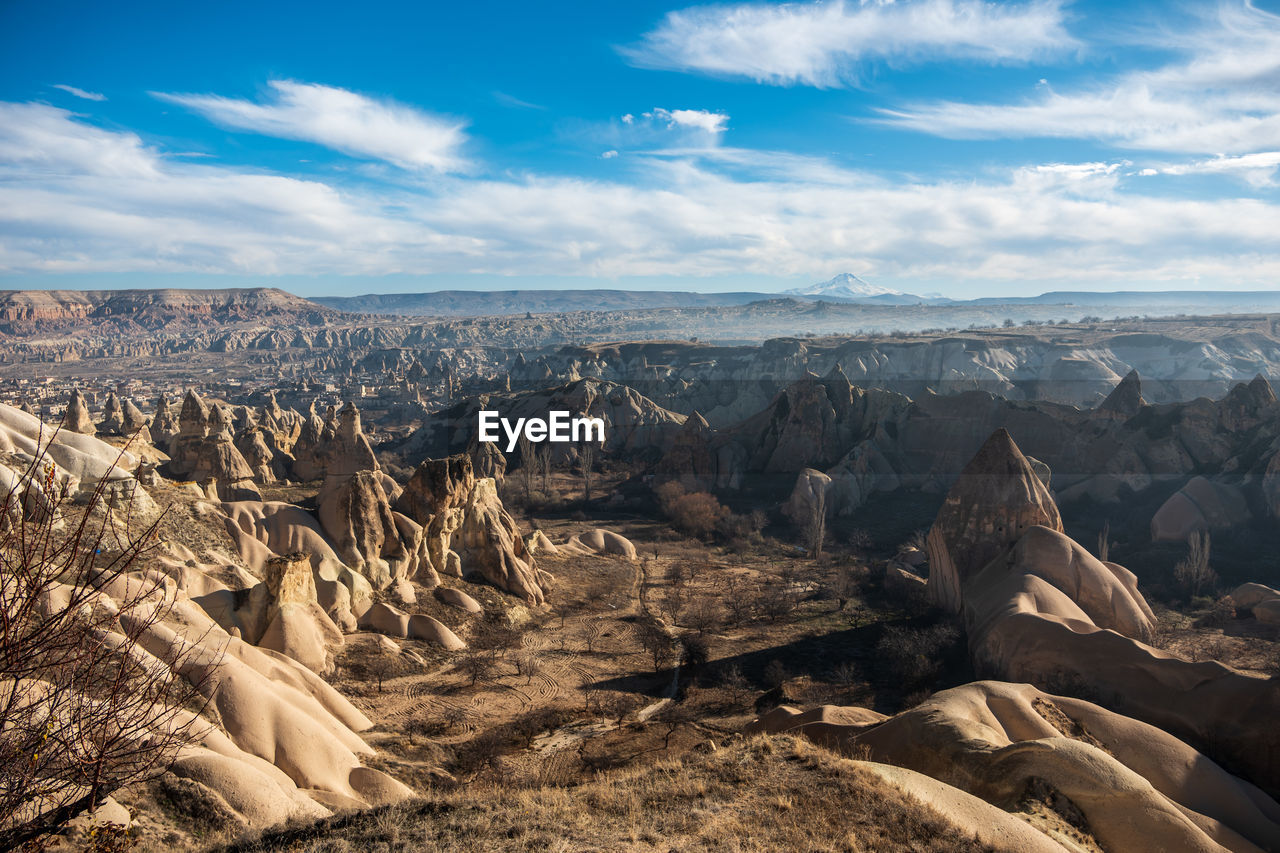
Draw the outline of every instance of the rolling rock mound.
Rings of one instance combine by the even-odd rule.
[[[928,537],[930,560],[928,591],[933,600],[963,615],[975,671],[984,676],[1083,693],[1122,714],[1151,723],[1197,746],[1216,760],[1269,791],[1280,791],[1280,731],[1264,723],[1280,713],[1280,685],[1275,680],[1247,675],[1215,662],[1190,663],[1144,644],[1152,636],[1154,618],[1131,573],[1116,564],[1099,561],[1061,532],[1056,506],[1027,461],[1006,432],[995,433],[955,484]]]
[[[749,725],[748,732],[796,732],[831,748],[920,773],[1023,818],[1042,833],[1041,839],[1014,844],[1015,849],[1080,849],[1076,840],[1083,832],[1105,850],[1260,851],[1280,847],[1280,805],[1254,786],[1231,775],[1184,742],[1155,727],[1083,700],[1048,694],[1030,685],[983,681],[941,692],[922,704],[889,719],[864,709],[824,707],[805,712],[783,705]]]
[[[46,425],[37,416],[0,403],[0,455],[8,456],[0,466],[1,487],[8,491],[25,478],[32,463],[39,457],[42,470],[45,463],[52,463],[53,470],[36,472],[41,477],[66,488],[74,499],[84,499],[104,481],[109,505],[120,508],[132,498],[134,511],[148,516],[155,510],[154,502],[138,484],[132,473],[140,461],[134,454],[121,450],[91,436]],[[32,492],[43,496],[43,486],[37,482]]]

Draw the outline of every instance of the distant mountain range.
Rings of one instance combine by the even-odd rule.
[[[779,299],[888,306],[933,305],[1068,305],[1094,307],[1110,316],[1132,313],[1221,313],[1280,312],[1280,291],[1122,291],[1118,292],[1056,291],[1033,296],[1011,297],[986,297],[969,300],[957,300],[935,295],[917,295],[866,282],[853,274],[843,273],[823,282],[778,293],[744,291],[716,293],[606,289],[572,290],[443,291],[399,294],[374,294],[344,297],[315,297],[311,301],[342,312],[369,314],[448,317],[605,311],[736,306]]]

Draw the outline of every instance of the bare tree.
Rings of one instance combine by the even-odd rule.
[[[518,446],[520,457],[519,479],[523,493],[526,505],[531,504],[534,486],[539,468],[533,444],[522,430],[518,440]]]
[[[806,547],[815,560],[821,558],[825,544],[827,534],[826,525],[827,508],[826,503],[826,490],[819,485],[814,491],[812,500],[805,505],[805,515],[802,521],[802,533]]]
[[[720,679],[720,685],[729,695],[731,703],[736,707],[744,704],[751,691],[751,686],[743,674],[740,666],[735,663],[722,672]]]
[[[470,685],[474,687],[480,679],[489,677],[495,666],[494,660],[487,651],[470,644],[463,652],[458,666],[470,679]]]
[[[186,680],[178,672],[212,670],[220,653],[201,644],[203,637],[171,639],[162,661],[147,650],[165,634],[174,599],[165,595],[164,578],[148,579],[130,570],[155,544],[157,522],[131,535],[132,499],[117,500],[103,479],[82,506],[74,506],[53,462],[40,450],[36,457],[0,505],[0,845],[0,849],[13,850],[51,834],[122,786],[158,777],[168,769],[180,749],[194,739],[205,703],[203,680]]]
[[[720,587],[723,594],[723,601],[730,615],[730,620],[733,625],[740,625],[750,617],[753,609],[755,596],[749,594],[748,585],[742,576],[728,570],[721,576]]]
[[[849,601],[856,597],[859,590],[859,580],[852,565],[843,565],[838,568],[829,583],[827,591],[830,597],[838,602],[837,612],[843,612]]]
[[[1098,537],[1098,559],[1104,562],[1108,562],[1110,543],[1109,539],[1110,529],[1109,520],[1106,520]]]
[[[583,489],[584,501],[589,502],[591,498],[591,493],[594,473],[593,468],[599,447],[591,442],[586,442],[579,449],[579,458],[583,481]]]
[[[685,624],[694,629],[701,635],[718,628],[723,618],[723,612],[718,603],[713,598],[706,596],[700,596],[683,609],[681,615]]]
[[[533,677],[539,674],[542,670],[541,660],[537,654],[532,652],[521,652],[514,656],[513,661],[518,675],[523,675],[526,679],[526,684],[531,683]]]
[[[551,489],[551,478],[553,469],[552,446],[548,441],[537,446],[535,453],[538,469],[540,473],[544,493],[550,498],[552,494]]]
[[[1210,552],[1210,533],[1206,530],[1192,531],[1188,539],[1189,552],[1186,558],[1176,564],[1174,571],[1175,578],[1191,598],[1200,595],[1203,589],[1215,585],[1218,579],[1216,572],[1209,566]]]

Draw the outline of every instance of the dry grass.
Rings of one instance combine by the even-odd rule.
[[[962,837],[938,813],[852,762],[801,740],[784,736],[740,741],[714,751],[692,753],[648,767],[609,773],[578,787],[517,790],[485,786],[438,794],[405,804],[332,818],[312,825],[271,832],[221,849],[227,851],[317,851],[376,853],[406,849],[425,851],[708,851],[973,851],[986,849],[972,839]]]

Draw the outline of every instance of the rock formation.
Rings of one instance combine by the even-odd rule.
[[[158,446],[167,450],[171,448],[173,440],[180,433],[180,427],[170,408],[167,398],[162,395],[157,399],[156,408],[149,428],[152,439]]]
[[[122,403],[122,433],[127,436],[137,435],[141,441],[151,442],[151,437],[148,420],[131,398],[125,398]]]
[[[324,477],[326,462],[323,446],[324,423],[317,413],[313,402],[300,428],[298,437],[292,448],[294,458],[293,473],[294,478],[304,483]]]
[[[1120,418],[1128,418],[1134,416],[1147,404],[1142,396],[1140,378],[1137,370],[1131,370],[1097,408],[1097,410]]]
[[[637,559],[637,550],[631,541],[615,532],[601,529],[597,529],[572,536],[564,543],[554,547],[556,553],[584,554],[614,556],[633,561]]]
[[[1138,589],[1135,575],[1116,564],[1099,561],[1062,533],[1055,504],[1007,434],[997,433],[987,442],[951,492],[929,535],[929,589],[938,601],[962,607],[972,661],[978,675],[1086,693],[1118,713],[1147,722],[1189,742],[1270,792],[1280,791],[1280,766],[1270,757],[1280,751],[1280,732],[1250,723],[1280,714],[1280,692],[1270,680],[1240,673],[1215,662],[1188,662],[1143,644],[1153,635],[1154,617]]]
[[[67,405],[63,421],[63,428],[76,433],[88,435],[94,435],[96,430],[89,413],[87,404],[81,392],[77,389],[72,394]]]
[[[386,603],[377,603],[361,619],[361,626],[401,639],[419,639],[441,647],[448,651],[455,651],[466,648],[466,644],[462,641],[444,624],[425,614],[407,614]]]
[[[1197,475],[1165,502],[1153,516],[1150,526],[1153,541],[1185,542],[1194,531],[1219,530],[1246,523],[1252,518],[1245,495],[1238,486],[1209,480]]]
[[[264,565],[262,582],[242,592],[215,590],[193,598],[223,629],[238,636],[248,643],[286,655],[311,670],[323,675],[333,671],[333,654],[343,646],[343,634],[319,602],[316,586],[308,554],[297,553],[270,559]]]
[[[541,604],[550,576],[538,569],[532,554],[527,549],[516,524],[500,502],[493,479],[475,479],[470,457],[464,453],[442,459],[427,459],[419,466],[395,503],[395,509],[423,528],[427,558],[435,572],[454,575],[474,574],[531,604]]]
[[[193,391],[189,391],[184,400],[179,419],[179,432],[170,441],[168,470],[171,477],[195,481],[208,491],[212,486],[223,500],[260,500],[261,496],[254,482],[255,471],[236,447],[232,437],[230,417],[222,405],[209,406]]]
[[[123,431],[123,409],[119,400],[114,392],[109,392],[103,406],[102,413],[103,417],[96,427],[98,433],[105,435],[120,435]]]
[[[927,537],[930,571],[928,588],[931,599],[946,610],[959,612],[963,603],[963,588],[968,579],[1019,540],[1029,528],[1039,525],[1061,532],[1062,524],[1056,504],[1006,430],[1000,429],[991,436],[965,468],[949,493]]]

